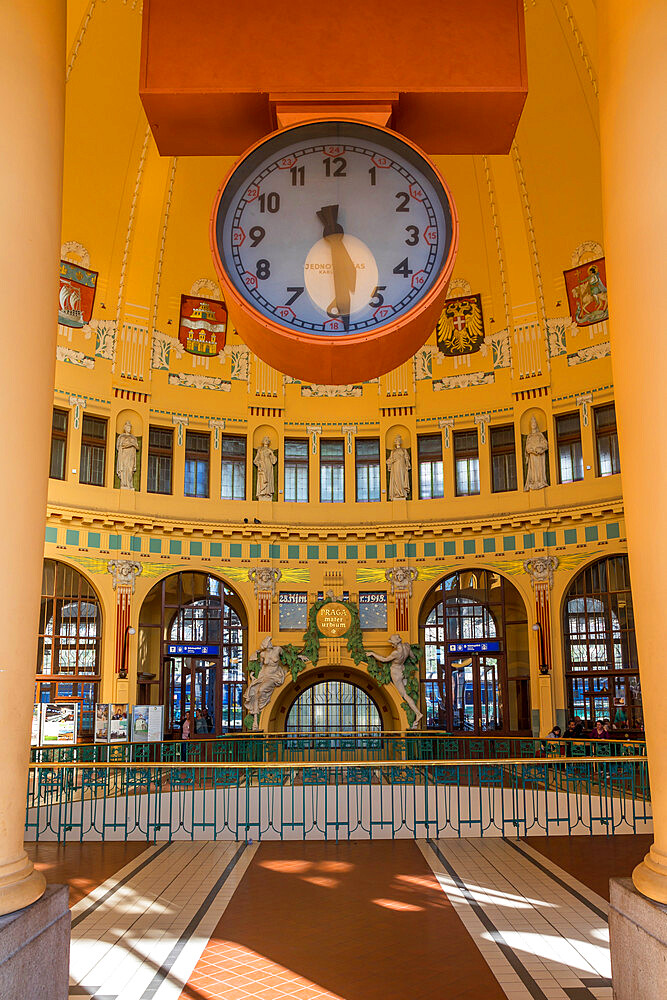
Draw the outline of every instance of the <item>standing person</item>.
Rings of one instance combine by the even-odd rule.
[[[190,739],[190,721],[189,716],[186,716],[182,726],[182,739],[186,741]]]
[[[203,712],[201,709],[197,709],[195,715],[195,734],[198,735],[206,734],[208,730],[205,717]]]

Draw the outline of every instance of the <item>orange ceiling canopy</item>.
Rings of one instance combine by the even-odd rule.
[[[236,155],[273,129],[305,118],[353,116],[394,129],[433,154],[508,153],[527,95],[523,0],[423,0],[408,4],[401,0],[339,0],[335,3],[255,1],[246,4],[215,0],[144,0],[143,13],[140,94],[158,149],[162,155]]]

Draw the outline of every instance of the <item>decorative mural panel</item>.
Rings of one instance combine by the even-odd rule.
[[[570,312],[573,322],[579,326],[586,326],[608,319],[608,307],[605,260],[603,257],[593,261],[589,261],[574,268],[564,271],[564,275]]]
[[[279,626],[280,630],[305,629],[308,623],[308,596],[306,592],[291,592],[281,591],[279,595]]]
[[[388,626],[387,607],[387,595],[386,591],[367,591],[359,593],[359,613],[361,628],[371,630],[386,630]]]
[[[195,296],[182,295],[179,322],[179,340],[188,353],[205,357],[212,357],[218,355],[225,345],[227,324],[227,310],[224,302]]]
[[[481,295],[477,294],[445,300],[444,307],[436,326],[436,336],[438,347],[444,355],[453,356],[475,353],[480,349],[484,336],[484,326],[481,302]]]
[[[68,327],[81,328],[88,324],[92,316],[98,273],[75,264],[60,260],[60,278],[58,323]]]

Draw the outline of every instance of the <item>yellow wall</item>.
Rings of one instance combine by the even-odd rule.
[[[337,388],[295,384],[253,357],[232,330],[223,355],[202,361],[180,350],[177,343],[180,296],[195,291],[215,299],[217,286],[208,243],[208,220],[215,193],[231,161],[223,158],[161,159],[147,127],[137,94],[140,23],[139,11],[116,0],[93,7],[70,0],[63,242],[66,256],[99,272],[93,318],[82,331],[59,327],[55,404],[70,411],[66,481],[50,480],[46,555],[71,561],[95,583],[104,609],[103,698],[119,697],[113,678],[115,599],[105,562],[113,558],[136,558],[143,566],[131,607],[135,627],[141,602],[158,578],[183,566],[217,573],[238,591],[248,612],[250,651],[261,641],[248,569],[261,563],[282,569],[284,589],[326,590],[324,574],[337,569],[350,596],[379,585],[386,569],[405,561],[419,571],[410,606],[410,639],[417,641],[420,601],[437,580],[454,569],[480,564],[509,576],[526,601],[529,624],[534,621],[534,596],[522,562],[537,554],[559,557],[552,596],[553,708],[564,708],[560,618],[563,593],[587,561],[626,549],[620,476],[597,477],[592,408],[613,399],[607,323],[579,328],[569,318],[562,270],[603,254],[597,109],[595,16],[589,0],[562,5],[526,4],[529,98],[509,156],[434,156],[452,189],[461,222],[460,247],[451,294],[481,294],[486,336],[480,352],[456,360],[439,354],[433,336],[413,360],[373,383]],[[350,436],[352,448],[346,455],[346,504],[319,504],[318,454],[310,454],[310,504],[283,503],[283,438],[307,436],[312,425],[324,436]],[[278,451],[278,502],[220,501],[220,452],[213,444],[222,420],[225,432],[247,436],[247,491],[252,483],[252,448],[266,432]],[[354,435],[379,437],[382,461],[398,430],[412,451],[413,491],[409,501],[354,503]],[[105,488],[78,483],[82,413],[106,416],[109,424]],[[175,427],[174,494],[162,496],[146,493],[148,428],[151,424]],[[583,482],[559,486],[556,465],[555,416],[579,410],[585,470]],[[212,434],[210,500],[183,497],[185,426]],[[452,432],[475,428],[486,433],[480,448],[480,496],[454,497]],[[489,427],[514,424],[519,488],[513,493],[490,492]],[[417,499],[417,434],[442,433],[446,497],[433,501]],[[524,492],[520,443],[533,414],[548,437],[551,487]],[[127,418],[143,443],[140,489],[136,493],[113,489],[115,435]],[[532,708],[539,707],[536,634],[530,633]],[[387,651],[386,636],[375,635],[368,642]],[[129,648],[132,671],[136,669],[136,637]],[[127,690],[134,699],[134,673]]]

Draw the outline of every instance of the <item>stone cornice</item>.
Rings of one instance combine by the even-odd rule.
[[[167,535],[176,534],[198,538],[231,538],[274,541],[293,538],[321,540],[365,539],[371,535],[376,538],[420,538],[486,534],[500,534],[510,531],[527,531],[560,525],[577,524],[585,520],[594,521],[623,517],[622,497],[599,502],[479,518],[400,522],[381,521],[334,526],[330,524],[242,523],[235,521],[191,521],[65,506],[51,504],[47,506],[47,523],[105,529],[110,531]]]

